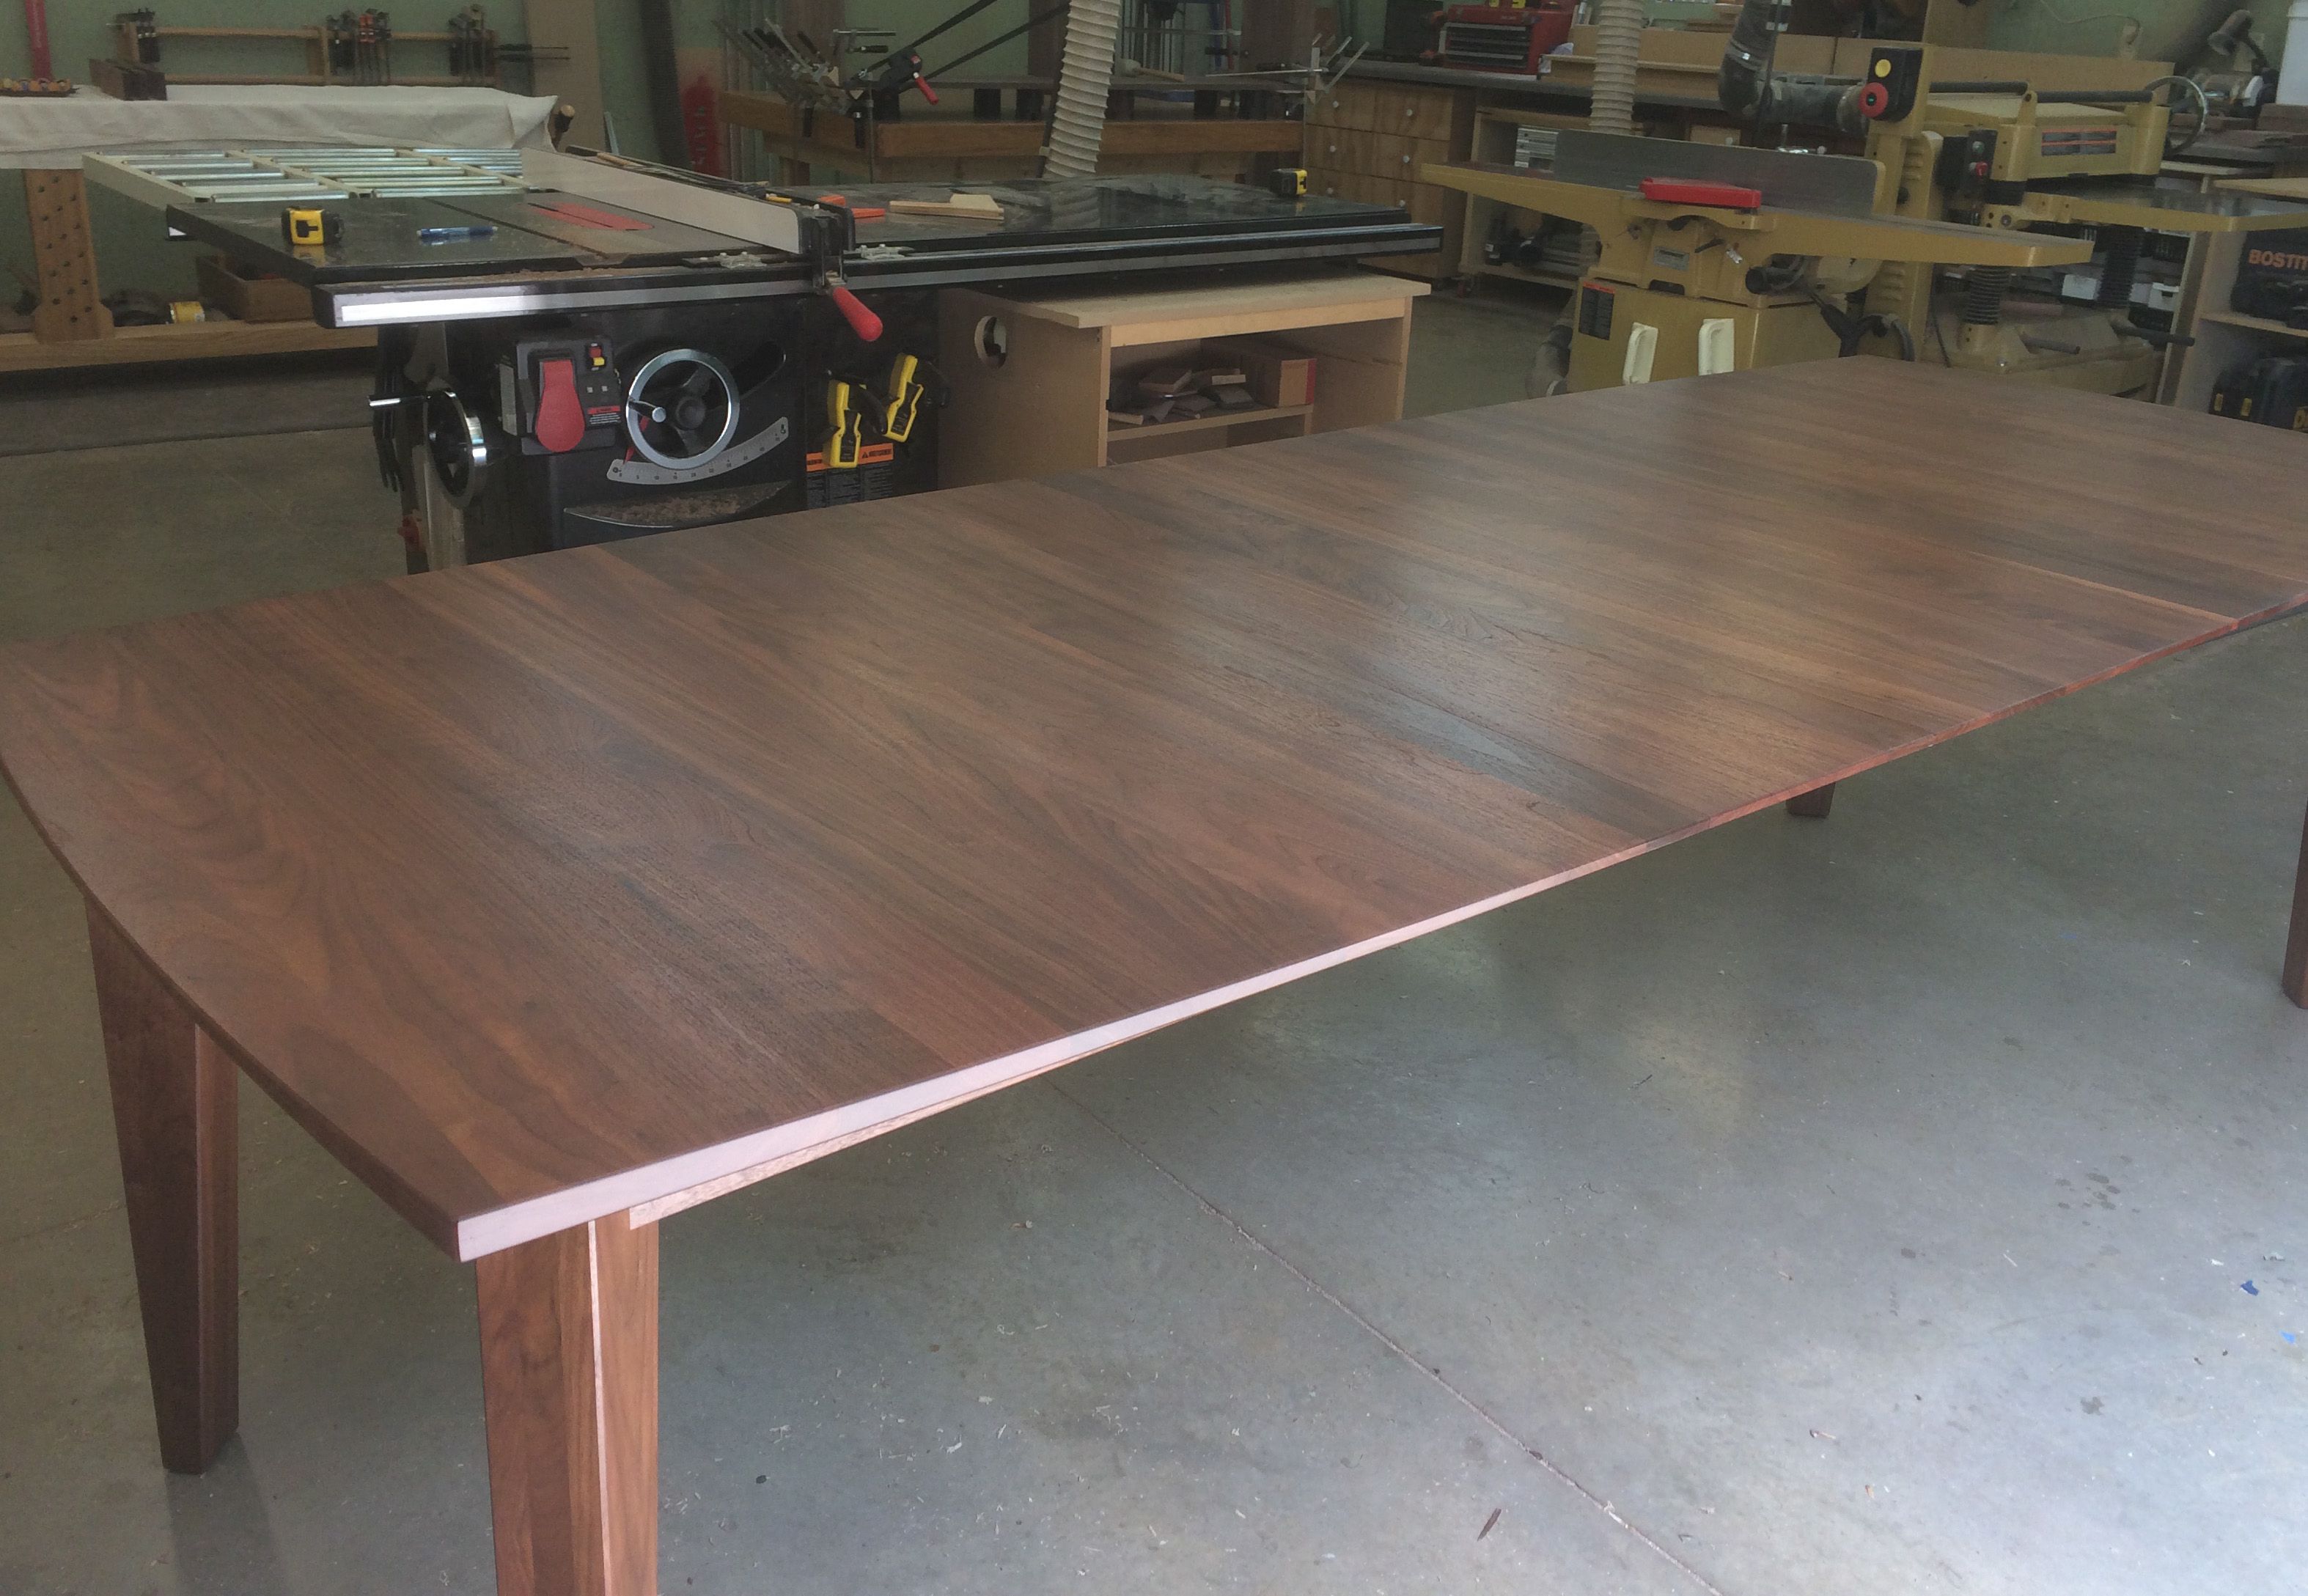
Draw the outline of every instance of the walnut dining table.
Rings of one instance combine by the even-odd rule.
[[[163,1463],[202,1471],[237,1428],[235,1091],[243,1073],[452,1258],[475,1262],[499,1589],[508,1596],[642,1596],[657,1588],[658,1221],[681,1209],[1199,1013],[1429,932],[1775,804],[1821,815],[1837,781],[2308,601],[2308,444],[2268,427],[1858,358],[1516,404],[1241,449],[740,523],[291,597],[11,647],[0,653],[0,766],[85,898]],[[2297,900],[2280,978],[2295,1003],[2308,996],[2308,922]]]

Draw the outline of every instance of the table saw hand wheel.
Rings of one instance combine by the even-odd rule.
[[[855,404],[853,384],[837,378],[829,382],[826,400],[829,430],[823,452],[824,463],[829,470],[853,470],[858,467],[862,444],[863,411]]]

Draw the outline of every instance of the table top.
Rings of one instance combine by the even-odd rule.
[[[1864,358],[1527,402],[1247,448],[719,527],[294,597],[13,647],[0,655],[0,761],[51,847],[224,1046],[354,1170],[446,1248],[470,1257],[616,1210],[727,1185],[1606,866],[2308,600],[2301,440],[2264,427]]]

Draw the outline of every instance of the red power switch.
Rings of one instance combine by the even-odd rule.
[[[1658,203],[1688,204],[1748,211],[1760,209],[1763,197],[1758,189],[1727,183],[1685,180],[1651,177],[1641,179],[1640,191],[1644,198]]]
[[[566,358],[539,361],[539,393],[534,431],[537,441],[551,453],[564,453],[574,448],[582,439],[587,420],[575,385],[573,362]]]

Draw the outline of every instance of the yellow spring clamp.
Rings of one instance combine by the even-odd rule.
[[[889,376],[887,394],[882,397],[879,420],[882,437],[893,444],[906,443],[915,427],[925,389],[918,375],[919,360],[910,354],[900,354],[894,361]]]
[[[824,463],[829,470],[854,470],[858,466],[862,442],[863,412],[853,403],[853,384],[838,379],[830,382],[827,390],[827,409],[830,428],[823,453]]]

